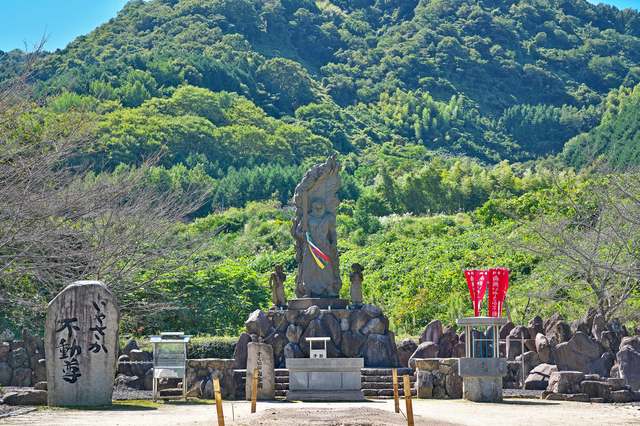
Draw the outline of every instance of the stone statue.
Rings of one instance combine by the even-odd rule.
[[[337,165],[335,156],[330,156],[325,163],[313,166],[304,176],[301,182],[296,188],[293,200],[296,206],[296,218],[292,221],[291,234],[296,241],[295,245],[296,257],[298,264],[298,272],[295,280],[297,297],[338,297],[342,284],[339,268],[339,258],[337,254],[337,236],[335,228],[335,210],[339,202],[336,194],[341,184],[339,172],[342,167]]]
[[[353,305],[359,306],[363,304],[362,287],[363,276],[362,271],[365,269],[358,263],[351,264],[352,272],[349,276],[351,284],[350,293],[350,300]]]
[[[284,290],[284,283],[286,280],[286,274],[283,273],[283,268],[281,264],[275,264],[275,271],[270,274],[269,281],[269,287],[272,291],[272,302],[274,306],[287,306],[287,301]]]

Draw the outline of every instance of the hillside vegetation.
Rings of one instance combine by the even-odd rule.
[[[284,263],[292,287],[295,265],[288,229],[292,213],[287,205],[307,167],[337,152],[343,168],[337,223],[340,235],[345,281],[352,261],[365,265],[365,298],[387,310],[395,330],[413,332],[435,317],[449,319],[471,311],[462,272],[465,268],[512,267],[513,299],[507,303],[514,318],[536,309],[578,317],[594,300],[587,290],[537,292],[564,278],[542,279],[533,272],[547,257],[516,250],[507,241],[520,233],[522,222],[556,210],[566,214],[557,198],[541,202],[562,185],[601,179],[591,166],[600,155],[619,172],[640,164],[640,13],[578,0],[321,0],[132,0],[112,19],[58,51],[43,55],[40,70],[32,81],[36,95],[55,94],[38,108],[44,126],[78,113],[93,116],[91,143],[84,144],[65,165],[105,176],[133,173],[158,152],[162,153],[144,184],[156,191],[186,193],[194,188],[208,188],[211,197],[177,229],[174,239],[224,227],[224,232],[210,239],[196,256],[197,271],[184,267],[176,275],[120,297],[135,308],[126,313],[126,330],[180,328],[193,333],[236,334],[250,310],[269,305],[266,276],[276,262]],[[13,51],[0,56],[0,82],[9,83],[27,59],[23,52]],[[1,319],[9,328],[42,321],[41,313],[35,309]],[[177,308],[159,314],[139,308],[146,302],[168,303]],[[154,271],[140,271],[140,283]],[[624,314],[627,321],[638,321],[637,315]]]

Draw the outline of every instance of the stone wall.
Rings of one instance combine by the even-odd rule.
[[[327,358],[348,357],[363,357],[365,367],[389,368],[399,366],[398,356],[394,333],[389,330],[389,321],[379,308],[372,305],[364,305],[359,309],[324,310],[316,306],[312,306],[305,310],[267,311],[255,310],[245,324],[247,331],[242,333],[238,341],[234,355],[236,369],[246,369],[247,347],[248,342],[263,342],[272,345],[274,353],[274,364],[276,368],[286,368],[286,358],[300,358],[309,356],[309,344],[306,339],[310,337],[330,337],[331,339],[327,344]]]
[[[415,369],[415,388],[417,392],[417,397],[425,399],[458,399],[462,398],[462,379],[458,374],[458,358],[431,358],[427,359],[419,358],[412,358],[410,367]]]
[[[38,336],[31,335],[27,329],[24,329],[22,333],[22,340],[14,340],[14,334],[7,331],[2,333],[2,338],[8,340],[0,342],[0,386],[15,386],[24,387],[33,386],[37,383],[46,381],[46,365],[44,347],[42,339]]]
[[[191,359],[187,360],[187,367],[186,376],[188,388],[187,396],[205,399],[215,399],[213,381],[219,378],[221,395],[222,399],[233,399],[236,391],[236,384],[233,377],[233,369],[234,359],[211,359]]]

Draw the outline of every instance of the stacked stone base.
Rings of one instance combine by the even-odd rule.
[[[552,373],[549,382],[547,390],[542,393],[541,398],[549,400],[561,400],[579,402],[603,403],[607,402],[616,403],[624,403],[640,401],[640,392],[633,392],[629,387],[625,379],[617,378],[602,378],[595,374],[587,374],[577,371],[562,371]]]
[[[413,358],[412,365],[415,369],[415,388],[417,392],[417,397],[427,399],[458,399],[462,398],[462,379],[458,373],[459,358],[431,358],[427,359]]]

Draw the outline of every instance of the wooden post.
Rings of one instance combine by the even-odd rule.
[[[258,378],[258,370],[254,368],[253,375],[252,390],[251,409],[251,413],[255,413],[256,411],[257,392]]]
[[[397,369],[393,369],[393,383],[394,397],[394,401],[395,413],[400,413],[399,400],[398,379],[397,374]]]
[[[411,393],[410,379],[409,375],[403,375],[404,385],[404,392],[406,404],[407,416],[408,426],[414,426],[413,412],[412,408]]]
[[[214,389],[216,404],[218,420],[218,426],[224,426],[224,417],[221,396],[219,379],[215,379],[213,383],[214,383]]]

